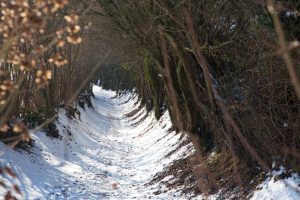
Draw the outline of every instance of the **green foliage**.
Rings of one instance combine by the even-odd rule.
[[[278,14],[280,17],[283,28],[285,32],[286,38],[291,40],[300,38],[300,18],[296,16],[296,13],[292,13],[295,11],[291,9],[290,11],[286,10],[279,12]],[[261,25],[268,29],[269,31],[274,32],[274,26],[272,18],[270,14],[270,13],[265,10],[264,10],[262,14],[258,16],[257,23]],[[284,1],[286,5],[295,5],[297,4],[293,1]],[[296,5],[294,9],[299,10],[300,6],[299,2],[297,7]]]
[[[159,74],[155,67],[155,65],[151,56],[150,53],[145,50],[142,51],[142,52],[144,68],[144,77],[146,82],[150,89],[151,97],[151,99],[154,104],[155,105],[153,105],[156,117],[159,118],[161,114],[161,110],[160,105],[163,100],[162,97],[164,95],[159,94],[161,93],[161,89],[163,86],[160,79]]]
[[[149,54],[150,53],[145,52],[144,55],[143,59],[144,63],[144,72],[145,78],[147,82],[150,86],[152,89],[156,89],[157,87],[156,83],[158,82],[154,79],[156,79],[155,75],[156,76],[154,69],[153,63]]]
[[[28,123],[28,127],[31,128],[35,127],[41,124],[45,121],[47,120],[47,116],[45,114],[45,110],[43,109],[41,109],[37,111],[29,111],[25,112],[24,117],[25,121]]]
[[[126,63],[122,65],[123,69],[125,69],[127,71],[131,69],[130,65],[127,63]]]
[[[263,14],[259,16],[257,21],[259,22],[257,23],[265,27],[270,31],[274,31],[274,27],[271,15],[267,12],[264,12]]]

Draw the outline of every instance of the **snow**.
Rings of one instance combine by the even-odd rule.
[[[113,98],[117,93],[104,90],[94,85],[94,92],[96,97],[93,101],[94,109],[87,108],[84,110],[79,108],[81,115],[76,119],[67,118],[64,110],[59,110],[59,116],[56,124],[63,139],[48,138],[43,131],[32,133],[32,137],[35,141],[35,145],[28,151],[18,151],[9,149],[0,143],[1,154],[0,159],[1,165],[10,166],[16,173],[19,178],[15,179],[2,173],[2,178],[9,187],[16,183],[20,188],[23,196],[13,193],[20,199],[53,199],[57,200],[64,199],[191,199],[219,199],[218,194],[205,198],[201,196],[191,198],[194,194],[183,194],[182,189],[183,185],[168,189],[163,182],[173,183],[176,179],[173,175],[168,175],[161,180],[152,184],[148,184],[157,173],[161,173],[174,161],[188,157],[194,153],[194,149],[191,143],[187,142],[188,138],[185,134],[169,131],[172,125],[168,112],[163,115],[160,120],[156,120],[152,111],[148,115],[144,107],[131,117],[126,117],[126,114],[139,107],[138,97],[131,94],[126,94],[119,98]],[[251,200],[271,199],[275,200],[284,199],[299,199],[299,194],[285,183],[299,188],[300,178],[295,174],[287,179],[274,182],[274,176],[279,174],[275,172],[264,181],[251,196]],[[0,197],[7,191],[0,186]]]
[[[194,151],[192,144],[180,145],[188,138],[179,133],[169,132],[172,125],[167,111],[158,122],[155,118],[153,113],[149,113],[145,120],[140,121],[147,113],[145,109],[141,109],[135,116],[128,118],[124,116],[139,106],[138,97],[128,94],[118,98],[113,98],[116,92],[103,90],[95,85],[94,92],[96,97],[93,101],[94,109],[86,108],[85,111],[81,109],[80,119],[70,119],[66,117],[64,110],[60,110],[57,126],[63,139],[48,138],[42,130],[32,135],[36,145],[29,152],[7,149],[2,143],[0,147],[4,152],[0,159],[1,163],[11,166],[18,176],[17,180],[7,177],[2,178],[7,181],[20,186],[22,196],[15,194],[21,199],[140,199],[190,199],[191,193],[187,196],[182,193],[180,187],[169,190],[164,186],[163,181],[175,181],[175,176],[168,176],[152,185],[147,184],[157,173],[162,171],[174,161],[192,155]],[[155,196],[155,191],[167,191]],[[1,187],[0,195],[4,195],[5,191]],[[71,135],[67,134],[69,129]]]
[[[275,169],[264,182],[259,185],[251,198],[251,200],[296,200],[300,199],[300,178],[298,174],[294,173],[291,176],[291,177],[280,180],[275,180],[275,178],[286,171],[286,169],[282,167],[281,168],[281,169],[276,171]]]

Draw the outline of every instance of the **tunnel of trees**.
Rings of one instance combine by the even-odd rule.
[[[238,186],[241,191],[246,191],[249,178],[254,177],[263,171],[268,172],[272,167],[272,163],[282,164],[296,171],[300,172],[300,137],[299,133],[300,119],[299,115],[300,85],[298,78],[300,74],[300,59],[299,41],[300,35],[299,0],[268,1],[252,0],[116,0],[66,0],[28,1],[4,1],[1,5],[0,39],[1,47],[0,95],[1,123],[1,138],[7,145],[14,146],[31,141],[27,128],[43,128],[55,135],[55,128],[52,123],[59,107],[64,107],[72,114],[76,108],[75,104],[82,100],[89,102],[92,84],[99,84],[105,89],[115,90],[120,95],[125,92],[136,92],[141,102],[159,118],[168,109],[175,129],[187,133],[197,149],[197,154],[193,162],[195,174],[207,191]],[[217,152],[219,156],[212,162],[207,162],[207,156],[213,151]]]

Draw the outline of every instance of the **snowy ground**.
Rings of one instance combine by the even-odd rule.
[[[17,172],[19,181],[15,182],[20,186],[23,194],[22,199],[135,199],[153,198],[157,199],[178,198],[189,198],[180,193],[181,188],[176,188],[167,192],[156,195],[152,194],[157,190],[165,191],[164,185],[160,183],[153,185],[145,186],[153,177],[156,173],[160,172],[174,160],[186,157],[192,154],[193,149],[191,144],[184,145],[168,157],[164,157],[177,148],[186,138],[174,132],[168,133],[171,124],[167,113],[157,122],[152,113],[144,120],[136,124],[147,113],[143,109],[130,119],[123,116],[138,106],[136,97],[127,102],[128,96],[118,99],[111,99],[116,93],[102,90],[98,87],[94,87],[95,98],[94,103],[94,109],[81,110],[80,119],[68,119],[61,110],[57,124],[63,139],[53,139],[46,136],[44,132],[39,132],[34,136],[35,146],[30,153],[24,152],[18,152],[6,149],[4,154],[1,158],[2,163],[7,162]],[[163,181],[171,181],[174,177],[169,176]],[[71,135],[66,131],[70,129]]]
[[[28,152],[19,152],[7,149],[2,143],[0,147],[3,153],[0,158],[1,163],[8,165],[18,174],[18,180],[13,180],[7,176],[3,178],[20,186],[23,196],[17,196],[21,199],[150,199],[191,199],[192,194],[183,194],[180,186],[170,189],[165,188],[163,182],[176,180],[174,176],[168,176],[164,179],[151,185],[146,185],[157,173],[161,172],[174,161],[190,156],[194,151],[191,143],[186,142],[187,137],[167,130],[172,126],[167,112],[158,122],[154,117],[153,113],[137,124],[147,114],[143,108],[136,115],[130,118],[125,118],[126,114],[138,107],[137,98],[133,98],[129,95],[118,98],[112,98],[116,93],[103,90],[95,85],[94,90],[96,97],[93,103],[94,109],[81,110],[80,119],[68,119],[65,115],[63,110],[60,111],[57,125],[63,138],[55,139],[47,137],[44,132],[36,133],[33,137],[36,145]],[[258,190],[252,198],[257,199],[297,199],[298,194],[286,187],[279,187],[277,183],[272,184],[272,180],[267,180],[261,186],[262,190]],[[0,197],[5,193],[0,188]],[[196,199],[202,199],[199,195]],[[158,195],[157,191],[163,192]]]
[[[259,185],[250,200],[299,200],[300,198],[300,178],[298,174],[294,173],[288,178],[280,180],[275,180],[275,178],[286,171],[285,167],[281,167],[281,169],[273,172],[269,174],[269,176],[264,182]]]

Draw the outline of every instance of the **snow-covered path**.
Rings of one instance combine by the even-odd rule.
[[[74,199],[96,200],[101,199],[178,199],[182,200],[189,199],[207,199],[200,196],[195,196],[192,190],[186,190],[189,186],[193,187],[196,183],[191,173],[184,174],[184,181],[173,176],[177,172],[162,173],[175,162],[193,155],[194,148],[185,135],[170,130],[171,124],[167,111],[158,122],[152,113],[148,114],[144,109],[134,112],[140,106],[137,98],[129,94],[119,98],[114,98],[115,92],[103,90],[95,85],[94,92],[96,97],[93,101],[94,108],[80,109],[81,115],[75,119],[69,119],[65,114],[64,110],[59,110],[59,117],[56,123],[62,139],[49,138],[44,131],[33,134],[35,145],[26,151],[9,149],[0,143],[1,154],[0,159],[0,164],[8,166],[16,172],[19,178],[15,179],[8,175],[1,173],[0,182],[6,184],[5,188],[0,186],[0,198],[9,190],[20,199],[45,199],[49,200]],[[290,200],[299,199],[299,194],[293,189],[286,186],[283,181],[273,181],[276,174],[268,178],[258,188],[252,196],[252,200]],[[295,173],[293,176],[285,180],[295,187],[299,187],[300,177]],[[22,195],[18,195],[13,188],[14,183],[21,189]],[[219,199],[218,195],[212,195],[208,199]],[[173,169],[178,172],[182,169],[176,165]],[[136,113],[129,117],[129,112]],[[157,174],[161,175],[153,181]],[[187,184],[185,180],[190,180]]]
[[[18,174],[18,181],[10,180],[20,186],[23,194],[20,199],[138,199],[189,199],[192,194],[182,194],[181,187],[165,188],[164,181],[172,182],[176,178],[172,176],[168,176],[162,180],[152,184],[148,184],[157,173],[161,172],[174,161],[185,158],[192,154],[193,150],[192,146],[183,135],[170,132],[171,123],[167,112],[158,122],[152,112],[147,117],[144,108],[131,117],[124,116],[139,106],[137,99],[129,95],[118,98],[112,98],[116,93],[103,90],[95,85],[94,92],[96,97],[93,103],[94,109],[81,110],[80,119],[70,119],[65,116],[64,111],[60,111],[59,118],[57,124],[63,139],[48,138],[43,131],[34,136],[35,144],[30,153],[7,150],[1,158],[1,162],[11,163],[9,164]]]

